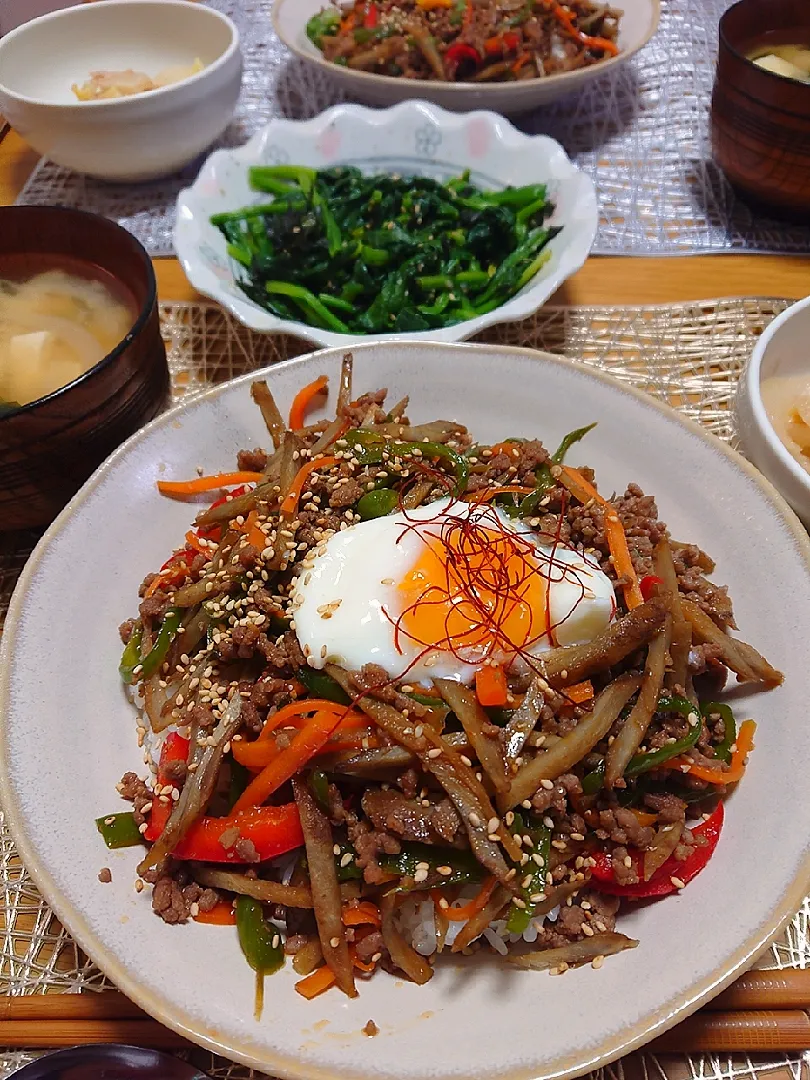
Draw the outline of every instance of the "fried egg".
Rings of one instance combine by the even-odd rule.
[[[354,670],[374,662],[391,676],[422,684],[439,677],[469,683],[483,663],[500,663],[514,670],[525,668],[525,657],[537,656],[555,646],[580,644],[592,640],[608,626],[616,611],[613,584],[590,557],[540,535],[494,506],[444,498],[428,505],[353,525],[323,541],[296,581],[289,605],[296,633],[310,666],[319,669],[332,662]]]

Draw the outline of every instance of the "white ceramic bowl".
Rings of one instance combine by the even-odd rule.
[[[762,380],[771,376],[804,374],[810,387],[810,301],[809,297],[790,307],[772,321],[761,336],[741,377],[736,398],[736,412],[739,435],[746,454],[780,491],[806,525],[810,526],[810,475],[794,458],[779,438],[766,412],[760,389]]]
[[[241,89],[242,65],[238,30],[230,19],[213,9],[183,0],[105,0],[64,9],[28,22],[0,39],[0,112],[35,150],[58,164],[97,178],[122,181],[146,180],[177,171],[210,146],[224,130],[233,114]],[[192,64],[198,58],[206,65],[203,71],[179,83],[126,98],[80,103],[71,90],[72,84],[84,84],[92,71],[135,69],[153,76],[168,66]]]
[[[266,980],[264,1019],[254,1020],[254,976],[240,954],[234,927],[164,924],[151,911],[149,892],[133,890],[138,850],[106,851],[92,819],[123,808],[114,786],[125,770],[143,770],[133,711],[120,684],[118,623],[135,613],[139,583],[181,539],[198,507],[159,497],[155,480],[227,469],[241,446],[267,445],[267,431],[248,391],[253,374],[207,391],[146,427],[110,458],[45,535],[25,568],[11,603],[0,648],[0,800],[25,865],[64,925],[125,994],[167,1025],[212,1049],[276,1076],[308,1080],[560,1080],[597,1067],[655,1037],[703,1004],[745,969],[798,908],[810,886],[810,800],[802,796],[810,769],[810,668],[804,627],[810,607],[810,540],[783,500],[753,467],[694,423],[600,372],[548,354],[488,346],[382,343],[355,348],[355,391],[387,386],[392,402],[409,393],[413,420],[459,419],[483,442],[523,434],[555,446],[566,431],[599,420],[571,462],[593,464],[602,490],[621,490],[632,480],[653,496],[676,539],[698,543],[717,560],[715,580],[729,585],[741,634],[785,673],[784,685],[766,695],[737,686],[730,697],[738,716],[757,718],[757,742],[743,781],[727,802],[726,822],[715,857],[681,893],[623,914],[618,928],[639,939],[639,948],[558,978],[508,968],[495,958],[478,964],[447,956],[423,988],[381,973],[352,1000],[333,992],[308,1003],[294,992],[291,965]],[[302,385],[323,373],[330,375],[332,409],[343,350],[329,350],[263,371],[284,413]],[[361,1034],[369,1018],[381,1029],[374,1039]],[[103,866],[111,868],[111,883],[96,880]]]
[[[260,164],[296,164],[320,168],[352,164],[367,173],[394,172],[403,175],[423,175],[445,181],[469,168],[473,184],[498,191],[509,185],[547,183],[556,208],[548,223],[564,227],[549,245],[551,259],[515,297],[487,315],[433,331],[395,335],[400,339],[458,341],[496,323],[520,320],[534,313],[566,279],[583,266],[594,241],[599,218],[593,181],[573,165],[559,144],[546,136],[526,136],[501,117],[486,112],[459,116],[423,102],[408,102],[382,112],[353,105],[335,106],[309,122],[275,119],[240,149],[216,151],[206,162],[193,185],[179,194],[174,242],[176,253],[193,287],[217,301],[253,330],[290,333],[322,345],[345,345],[358,341],[358,335],[345,335],[282,319],[255,304],[238,287],[222,233],[209,223],[212,214],[267,200],[248,187],[248,166]],[[394,335],[363,335],[363,341],[389,339]]]
[[[574,92],[593,80],[623,64],[648,43],[657,29],[660,16],[660,0],[624,0],[618,5],[623,11],[618,40],[620,51],[617,56],[582,69],[533,80],[498,83],[444,83],[425,80],[402,79],[369,72],[357,71],[328,62],[306,36],[306,26],[311,17],[329,5],[329,0],[274,0],[273,25],[281,41],[302,60],[317,65],[353,99],[372,105],[385,106],[413,98],[420,98],[454,111],[485,109],[508,115],[515,115],[548,103],[566,94]]]

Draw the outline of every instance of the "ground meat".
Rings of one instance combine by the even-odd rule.
[[[288,955],[294,955],[308,943],[309,939],[306,935],[300,934],[287,935],[284,945],[284,952]]]
[[[255,846],[251,840],[246,838],[239,838],[233,846],[233,850],[238,857],[245,862],[250,863],[257,863],[261,861],[259,854]]]
[[[216,724],[216,719],[213,713],[207,706],[200,704],[195,704],[189,715],[189,722],[199,726],[202,730],[207,731],[213,730]]]
[[[104,883],[110,883],[112,880],[112,875],[110,869],[105,867],[100,870],[98,874],[98,878],[99,882]]]
[[[278,706],[280,696],[288,700],[291,695],[290,683],[286,680],[270,676],[262,678],[254,684],[251,690],[250,702],[259,709],[268,709],[273,706]]]
[[[136,625],[136,621],[132,619],[128,619],[119,626],[119,633],[121,640],[124,645],[128,644],[134,631]]]
[[[372,1019],[369,1019],[366,1025],[360,1030],[367,1036],[372,1037],[378,1035],[380,1029]]]
[[[567,806],[567,791],[559,779],[551,789],[540,787],[531,800],[533,809],[540,814],[544,814],[550,810],[555,810],[561,813],[565,813]]]
[[[420,718],[428,713],[429,708],[396,690],[391,684],[391,678],[383,668],[375,664],[366,664],[352,678],[354,685],[358,690],[368,693],[402,711],[406,711],[411,717]]]
[[[588,921],[586,912],[576,905],[562,905],[555,927],[556,931],[569,939],[575,940],[583,936],[582,931],[582,925]]]
[[[399,840],[384,831],[373,829],[365,822],[357,822],[349,825],[349,838],[356,851],[356,865],[364,871],[365,881],[370,884],[380,884],[385,880],[385,876],[378,863],[377,856],[381,854],[400,854],[401,848]]]
[[[409,841],[436,844],[454,843],[461,830],[462,823],[451,803],[446,799],[436,805],[423,806],[421,801],[406,798],[401,792],[390,790],[368,790],[362,797],[362,808],[374,826]]]
[[[737,629],[726,585],[716,585],[702,575],[706,556],[695,544],[685,544],[674,553],[673,558],[678,579],[678,590],[705,611],[707,616],[714,620],[721,629]]]
[[[278,605],[269,592],[263,587],[259,587],[253,591],[250,595],[251,602],[255,608],[268,615],[277,615],[279,611]]]
[[[371,414],[371,422],[382,423],[386,421],[386,413],[381,407],[387,395],[387,389],[381,389],[375,392],[362,394],[357,400],[346,408],[345,415],[353,427],[360,426],[364,421],[368,422],[369,414]]]
[[[164,767],[162,764],[161,769],[166,778],[166,781],[172,783],[176,788],[181,789],[185,782],[187,775],[187,762],[179,760],[169,761]]]
[[[329,501],[330,508],[337,509],[344,509],[355,504],[361,497],[365,493],[364,489],[358,481],[354,479],[345,479],[337,483],[330,494]]]
[[[639,880],[638,875],[633,865],[626,847],[622,846],[618,846],[613,849],[611,857],[612,868],[615,879],[621,885],[626,885],[637,884]]]
[[[254,655],[256,644],[261,634],[260,628],[251,623],[247,625],[240,625],[234,626],[231,635],[233,644],[236,649],[236,656],[241,659],[250,659]]]
[[[200,911],[205,912],[211,911],[220,901],[220,894],[214,889],[206,887],[200,894],[196,902]]]
[[[243,569],[252,569],[260,559],[260,552],[258,548],[249,543],[240,545],[237,554],[238,562]]]
[[[155,880],[152,896],[152,907],[156,914],[166,922],[172,924],[185,923],[191,916],[191,910],[193,903],[198,905],[205,892],[213,892],[213,890],[203,890],[197,883],[180,884],[183,879],[180,875],[174,876],[167,874]]]
[[[122,798],[133,803],[133,815],[137,825],[143,824],[146,819],[144,808],[150,806],[153,800],[153,793],[141,779],[135,773],[127,772],[117,786]]]
[[[341,522],[341,516],[335,512],[327,509],[322,508],[317,510],[301,510],[299,514],[300,525],[296,535],[297,542],[306,544],[307,548],[314,546],[317,542],[316,530],[335,532],[339,531]]]
[[[160,589],[158,589],[149,596],[143,599],[139,607],[139,613],[142,619],[147,620],[160,619],[164,616],[169,604],[170,599],[169,594]]]
[[[366,963],[370,963],[373,957],[378,955],[382,956],[386,951],[382,934],[381,932],[376,931],[367,935],[357,942],[355,946],[356,955],[361,962]]]
[[[709,671],[715,672],[717,664],[722,653],[721,646],[709,643],[692,646],[689,651],[688,664],[689,670],[694,677]],[[724,665],[722,671],[726,671]]]
[[[418,770],[414,768],[408,768],[398,779],[398,784],[407,798],[415,798],[420,788],[420,774]]]
[[[584,816],[587,824],[596,830],[597,836],[601,839],[609,839],[618,844],[644,849],[650,846],[654,837],[654,828],[647,826],[641,826],[631,810],[621,807],[587,811]]]
[[[539,932],[534,947],[538,950],[559,948],[570,944],[570,939],[557,931],[552,924],[551,926],[545,926]]]
[[[649,574],[652,568],[651,557],[655,544],[667,534],[665,523],[659,521],[657,507],[653,497],[644,495],[643,491],[635,484],[629,484],[624,495],[613,499],[613,503],[622,521],[634,566],[640,577]],[[603,510],[598,506],[585,507],[574,503],[569,509],[566,516],[570,529],[570,540],[585,547],[595,549],[601,553],[603,568],[607,571],[611,569],[608,559],[609,549],[604,530]],[[553,519],[546,525],[549,529],[553,527]]]
[[[265,719],[256,706],[252,701],[243,699],[241,714],[241,720],[243,728],[250,732],[255,733],[260,732],[264,725]]]
[[[685,821],[686,803],[675,795],[665,794],[648,794],[644,796],[644,804],[659,815],[659,825]]]
[[[267,465],[268,459],[268,454],[263,450],[259,448],[255,449],[245,449],[238,452],[237,459],[237,467],[239,471],[258,472],[263,472]]]
[[[204,568],[208,565],[210,558],[207,554],[199,553],[192,560],[190,568],[190,573],[193,578],[198,579],[201,575]]]

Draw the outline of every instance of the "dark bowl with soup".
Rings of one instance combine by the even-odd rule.
[[[0,207],[0,531],[36,528],[49,524],[101,462],[124,440],[164,409],[169,397],[169,375],[159,321],[155,275],[151,262],[142,246],[124,229],[105,218],[61,207]]]
[[[806,223],[810,214],[810,0],[740,0],[721,16],[719,31],[719,54],[712,100],[712,145],[715,159],[739,194],[758,209]]]

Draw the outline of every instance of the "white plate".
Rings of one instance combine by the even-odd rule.
[[[0,797],[23,860],[49,902],[83,948],[127,995],[163,1022],[209,1048],[277,1075],[312,1080],[446,1080],[471,1077],[557,1080],[596,1067],[659,1034],[721,989],[774,937],[810,888],[810,800],[802,797],[810,770],[809,673],[805,628],[810,607],[810,543],[781,497],[743,459],[681,416],[599,373],[547,355],[485,346],[386,344],[356,349],[356,388],[388,386],[393,400],[410,392],[414,419],[459,418],[482,440],[536,434],[554,446],[565,432],[595,419],[600,423],[571,461],[595,464],[603,491],[635,481],[654,495],[676,538],[698,542],[718,559],[717,580],[730,584],[741,632],[786,674],[784,686],[771,694],[736,693],[736,712],[759,721],[757,745],[743,782],[728,802],[726,826],[716,856],[683,893],[628,914],[619,927],[640,939],[639,948],[561,978],[509,969],[499,963],[442,962],[425,988],[380,974],[351,1001],[334,992],[307,1004],[294,990],[291,966],[268,980],[263,1021],[253,1020],[253,976],[239,953],[234,929],[193,924],[171,928],[152,915],[148,894],[133,891],[136,851],[106,852],[92,820],[121,806],[113,786],[125,770],[142,768],[131,712],[119,681],[117,624],[135,611],[137,585],[180,540],[194,512],[190,506],[157,497],[154,480],[228,468],[238,448],[268,441],[258,412],[249,397],[250,375],[207,392],[153,423],[113,455],[51,527],[24,571],[11,604],[0,654]],[[266,373],[284,411],[298,388],[323,371],[337,376],[341,353],[335,349],[274,367]],[[381,1028],[376,1039],[360,1034],[370,1017]],[[112,884],[96,881],[104,865],[112,868]]]
[[[295,164],[321,168],[352,164],[368,174],[383,172],[428,176],[444,182],[470,168],[472,181],[480,187],[499,191],[507,186],[546,183],[556,211],[547,221],[564,229],[550,242],[551,259],[515,297],[489,314],[441,330],[395,335],[399,340],[459,341],[497,323],[520,320],[534,313],[562,283],[583,265],[593,244],[599,219],[594,183],[571,163],[560,144],[546,136],[525,136],[504,119],[486,112],[460,117],[423,102],[408,102],[383,112],[352,105],[335,106],[309,122],[275,119],[240,149],[217,151],[207,160],[193,185],[179,194],[174,243],[177,255],[192,285],[255,330],[291,333],[321,345],[351,345],[359,335],[346,335],[280,319],[252,302],[237,286],[221,232],[209,223],[211,214],[268,200],[248,187],[247,169],[256,164]],[[394,335],[362,335],[364,341],[391,339]]]
[[[328,62],[306,36],[306,26],[311,17],[329,5],[327,0],[274,0],[273,25],[281,41],[303,61],[317,65],[352,98],[373,105],[388,105],[417,97],[455,111],[487,109],[509,115],[525,112],[581,89],[587,84],[623,64],[648,43],[657,29],[660,16],[660,0],[622,0],[617,5],[624,13],[620,23],[618,43],[620,51],[617,56],[582,69],[543,78],[514,82],[480,84],[472,83],[443,83],[436,81],[405,79],[350,69]]]

